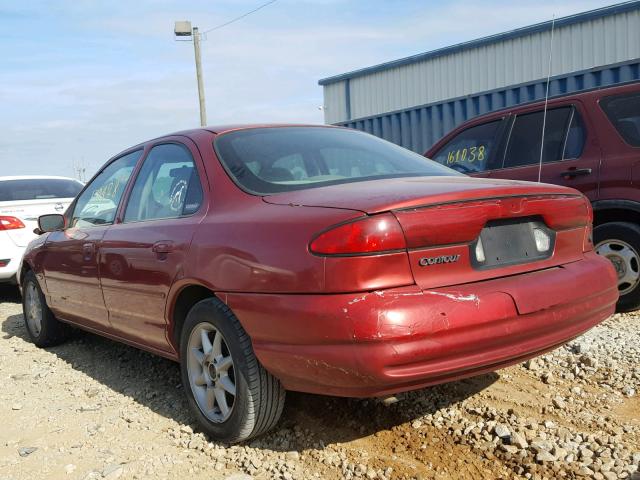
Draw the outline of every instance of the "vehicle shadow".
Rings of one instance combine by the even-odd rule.
[[[282,418],[274,431],[250,442],[252,447],[281,451],[300,451],[310,448],[321,448],[329,444],[346,442],[374,434],[453,405],[485,389],[499,378],[495,372],[472,378],[416,391],[400,396],[401,401],[389,406],[375,399],[349,399],[292,392],[287,392],[287,401]],[[158,414],[182,424],[194,424],[180,384],[179,364],[93,334],[78,331],[69,342],[47,350],[68,363],[70,367],[84,373],[114,391],[127,396]],[[13,315],[3,320],[0,328],[6,338],[17,337],[29,342],[25,328],[22,315]]]
[[[21,299],[20,292],[17,286],[11,285],[0,285],[0,304],[5,303],[20,303]]]

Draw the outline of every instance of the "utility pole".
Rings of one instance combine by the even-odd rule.
[[[206,114],[205,96],[204,89],[201,62],[200,40],[201,40],[200,34],[197,27],[193,27],[193,37],[195,58],[197,82],[199,99],[200,115],[200,123],[203,127],[207,125]]]
[[[191,27],[191,21],[176,21],[174,31],[177,40],[184,38],[185,42],[192,40],[194,44],[194,48],[198,94],[199,100],[200,122],[200,126],[206,126],[207,122],[206,117],[206,111],[204,87],[201,62],[201,53],[200,44],[202,36],[197,27]]]

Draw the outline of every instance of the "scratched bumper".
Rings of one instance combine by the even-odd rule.
[[[616,277],[610,262],[593,254],[586,254],[584,260],[551,269],[460,286],[422,291],[417,287],[406,287],[368,293],[329,295],[283,295],[227,294],[227,302],[251,337],[257,356],[266,369],[279,378],[287,389],[333,395],[360,397],[379,396],[423,387],[479,374],[520,362],[563,344],[604,320],[613,313],[618,296]]]

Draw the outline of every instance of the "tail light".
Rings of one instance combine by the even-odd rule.
[[[406,242],[402,228],[394,216],[390,212],[365,218],[335,226],[317,235],[311,242],[309,248],[312,253],[323,255],[354,255],[376,253],[401,250],[406,249]]]
[[[5,230],[11,230],[25,228],[24,223],[19,219],[15,217],[11,216],[0,216],[0,231]]]

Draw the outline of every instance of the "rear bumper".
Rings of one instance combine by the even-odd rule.
[[[561,345],[601,322],[613,313],[618,296],[616,275],[609,261],[589,252],[581,261],[550,269],[454,287],[421,291],[418,287],[406,287],[359,294],[300,295],[226,294],[227,302],[251,337],[256,354],[266,369],[279,378],[286,389],[341,396],[364,397],[385,395],[419,388],[491,371],[525,360]]]
[[[5,266],[0,266],[0,283],[15,282],[16,278],[16,274],[18,270],[24,253],[26,249],[25,247],[19,247],[9,240],[1,239],[0,240],[0,260],[9,260],[9,263]]]

